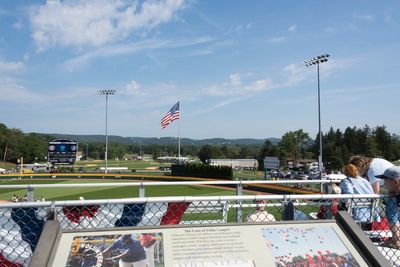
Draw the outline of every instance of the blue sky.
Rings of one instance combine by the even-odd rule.
[[[175,122],[161,131],[160,119],[177,101],[181,99],[181,136],[196,139],[215,137],[236,138],[248,137],[253,138],[280,137],[286,132],[302,129],[314,138],[318,130],[316,68],[305,68],[304,60],[325,53],[331,54],[330,61],[321,65],[321,103],[322,129],[337,128],[385,125],[391,133],[399,134],[398,103],[400,96],[400,16],[400,1],[205,1],[184,0],[146,1],[99,0],[83,1],[25,1],[1,0],[0,6],[0,122],[27,132],[83,134],[104,134],[105,122],[105,97],[97,94],[99,89],[113,89],[117,91],[108,101],[108,132],[113,135],[150,137],[177,136],[179,123]]]

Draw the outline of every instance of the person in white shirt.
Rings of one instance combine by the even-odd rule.
[[[390,162],[381,158],[372,158],[361,156],[355,156],[350,159],[349,163],[350,163],[356,166],[361,176],[367,178],[371,185],[375,194],[379,194],[381,182],[381,180],[375,176],[383,174],[385,170],[389,168],[395,166]]]
[[[263,222],[276,221],[275,217],[271,214],[266,211],[265,209],[265,205],[267,201],[263,200],[265,201],[258,201],[256,211],[248,216],[246,220],[248,222]]]

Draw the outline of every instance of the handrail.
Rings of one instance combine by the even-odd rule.
[[[148,186],[181,185],[225,185],[230,184],[234,185],[241,184],[245,185],[258,184],[323,184],[340,183],[340,180],[279,180],[273,181],[258,180],[254,181],[193,181],[171,182],[126,182],[104,183],[90,183],[68,184],[36,184],[14,185],[0,185],[0,189],[17,189],[40,188],[55,188],[78,187],[109,187],[132,186]]]
[[[151,197],[133,198],[111,199],[81,200],[52,201],[38,202],[18,202],[0,203],[0,208],[18,208],[41,207],[55,207],[74,206],[93,205],[116,204],[154,203],[165,202],[183,202],[206,201],[249,201],[272,200],[313,200],[348,199],[380,199],[385,197],[384,195],[372,194],[323,194],[301,195],[296,194],[294,195],[254,195],[232,196],[185,196],[163,197]]]

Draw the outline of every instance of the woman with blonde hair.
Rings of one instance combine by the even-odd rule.
[[[361,177],[357,167],[352,164],[348,164],[344,166],[343,171],[346,176],[346,178],[342,180],[341,185],[342,193],[345,194],[374,194],[373,189],[370,183],[365,179]]]
[[[361,156],[353,156],[348,162],[356,166],[359,172],[363,177],[367,178],[371,185],[375,194],[379,194],[380,188],[380,179],[376,178],[377,175],[382,175],[386,169],[390,168],[390,167],[394,166],[392,163],[384,159],[378,158],[373,158]]]

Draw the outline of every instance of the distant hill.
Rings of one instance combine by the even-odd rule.
[[[262,145],[267,139],[253,139],[249,138],[233,139],[216,138],[196,140],[197,139],[181,138],[181,145],[196,145],[201,146],[209,144],[210,145],[236,144],[239,145]],[[163,137],[159,138],[153,137],[126,137],[110,135],[109,138],[109,142],[124,144],[128,145],[131,144],[157,144],[162,145],[177,144],[177,137]],[[105,141],[105,135],[81,135],[59,134],[45,134],[48,136],[52,136],[55,138],[67,138],[75,140],[81,143],[101,143]],[[276,144],[281,140],[278,138],[267,138],[274,144]]]

